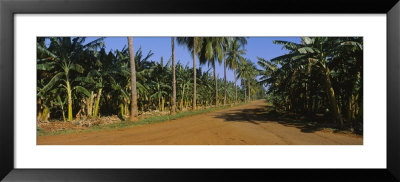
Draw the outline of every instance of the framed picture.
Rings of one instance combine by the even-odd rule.
[[[275,181],[301,180],[308,181],[368,180],[381,181],[400,181],[398,92],[399,88],[399,28],[400,6],[398,1],[377,2],[345,1],[320,2],[311,0],[303,2],[280,1],[276,2],[204,1],[200,2],[120,1],[105,0],[95,1],[32,1],[27,2],[0,1],[1,18],[0,69],[0,114],[1,166],[0,179],[7,181],[60,181],[64,180],[81,181],[148,181],[161,180],[184,181],[188,179],[217,181],[229,178],[238,178],[248,181],[268,179]]]

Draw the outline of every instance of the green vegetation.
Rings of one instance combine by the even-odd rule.
[[[303,37],[301,44],[283,41],[275,41],[274,43],[280,45],[285,49],[289,50],[289,53],[269,60],[269,61],[259,57],[258,63],[263,69],[259,71],[262,76],[260,83],[268,87],[268,100],[273,103],[276,108],[281,110],[293,112],[302,115],[313,115],[320,113],[330,115],[332,119],[336,124],[338,128],[348,127],[362,132],[363,90],[362,84],[363,67],[363,37]]]
[[[244,102],[249,95],[256,96],[255,91],[265,94],[265,88],[256,86],[256,82],[251,82],[252,90],[245,89],[251,85],[238,85],[234,82],[226,81],[226,74],[223,79],[216,76],[215,65],[227,61],[227,68],[236,70],[240,64],[246,62],[242,56],[245,52],[244,47],[246,43],[246,38],[224,37],[185,37],[171,38],[171,58],[165,61],[162,56],[157,62],[153,58],[153,53],[150,51],[145,55],[139,47],[134,53],[134,43],[132,37],[128,38],[128,48],[106,53],[103,38],[97,39],[89,43],[85,43],[86,37],[38,37],[37,42],[37,121],[58,120],[69,122],[77,120],[94,118],[104,116],[117,115],[123,120],[135,121],[141,113],[157,110],[173,114],[188,110],[196,111],[196,107],[205,108],[211,106],[217,106],[222,100],[224,105]],[[175,40],[180,45],[186,46],[193,55],[194,65],[198,56],[201,64],[208,64],[213,67],[213,77],[208,71],[204,71],[200,68],[193,69],[179,62],[175,64],[174,51]],[[239,76],[244,81],[250,78]],[[255,76],[255,69],[245,71],[253,71]]]
[[[140,47],[135,50],[132,36],[127,38],[128,48],[106,52],[103,37],[87,43],[85,37],[37,37],[37,117],[37,121],[60,120],[73,123],[77,121],[105,116],[118,115],[122,122],[103,127],[94,126],[89,129],[123,127],[163,121],[210,111],[214,109],[196,109],[212,107],[216,109],[221,104],[225,106],[247,102],[255,99],[264,98],[273,105],[276,110],[303,116],[323,115],[330,119],[323,121],[335,123],[338,129],[351,128],[361,132],[363,125],[363,89],[362,85],[363,41],[362,37],[302,37],[302,43],[282,41],[273,42],[290,52],[269,60],[258,58],[258,66],[246,56],[247,37],[171,37],[171,57],[164,60],[163,56],[156,61],[151,50],[144,54]],[[175,42],[184,47],[192,54],[194,68],[175,61]],[[167,115],[138,120],[141,114],[155,110],[170,113]],[[224,66],[224,76],[220,79],[216,73],[216,64]],[[236,81],[228,81],[226,77],[227,69],[233,70]],[[211,68],[206,71],[196,67],[197,59],[201,65],[207,65]],[[41,129],[38,134],[44,134]],[[240,86],[236,83],[240,79]]]

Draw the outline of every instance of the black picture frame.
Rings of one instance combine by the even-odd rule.
[[[35,0],[0,0],[0,148],[0,179],[7,181],[166,181],[226,181],[230,178],[246,181],[330,181],[400,181],[400,126],[399,122],[400,114],[399,109],[400,47],[400,4],[398,0],[378,1],[344,0],[331,0],[327,1],[315,0],[305,0],[301,1],[289,0],[270,1],[252,0],[212,0],[194,1],[172,0],[166,1],[158,0]],[[319,13],[379,13],[387,15],[387,169],[381,169],[14,169],[14,162],[14,54],[14,14],[26,14],[29,13],[61,13],[76,14],[99,13],[229,13],[315,13],[317,17]],[[378,65],[380,60],[376,60]]]

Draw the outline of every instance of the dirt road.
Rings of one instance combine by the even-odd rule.
[[[276,119],[270,118],[265,114],[265,101],[259,100],[248,104],[221,110],[159,123],[105,131],[97,131],[85,133],[79,133],[51,136],[39,136],[36,144],[43,145],[142,145],[362,145],[363,141],[362,136],[340,134],[311,130],[302,125],[289,123],[286,121],[280,121]]]

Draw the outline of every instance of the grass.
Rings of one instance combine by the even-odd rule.
[[[123,121],[107,125],[99,126],[93,126],[87,129],[81,130],[71,129],[56,131],[47,131],[47,132],[40,128],[37,128],[37,136],[44,136],[57,135],[75,133],[82,133],[95,131],[100,130],[111,130],[116,129],[127,128],[140,125],[158,123],[185,117],[196,115],[204,113],[211,112],[228,108],[235,106],[239,106],[247,103],[240,103],[232,106],[229,106],[231,105],[210,108],[202,110],[190,111],[181,112],[177,113],[174,115],[169,115],[157,116],[141,119],[139,121],[133,122],[127,121]]]

